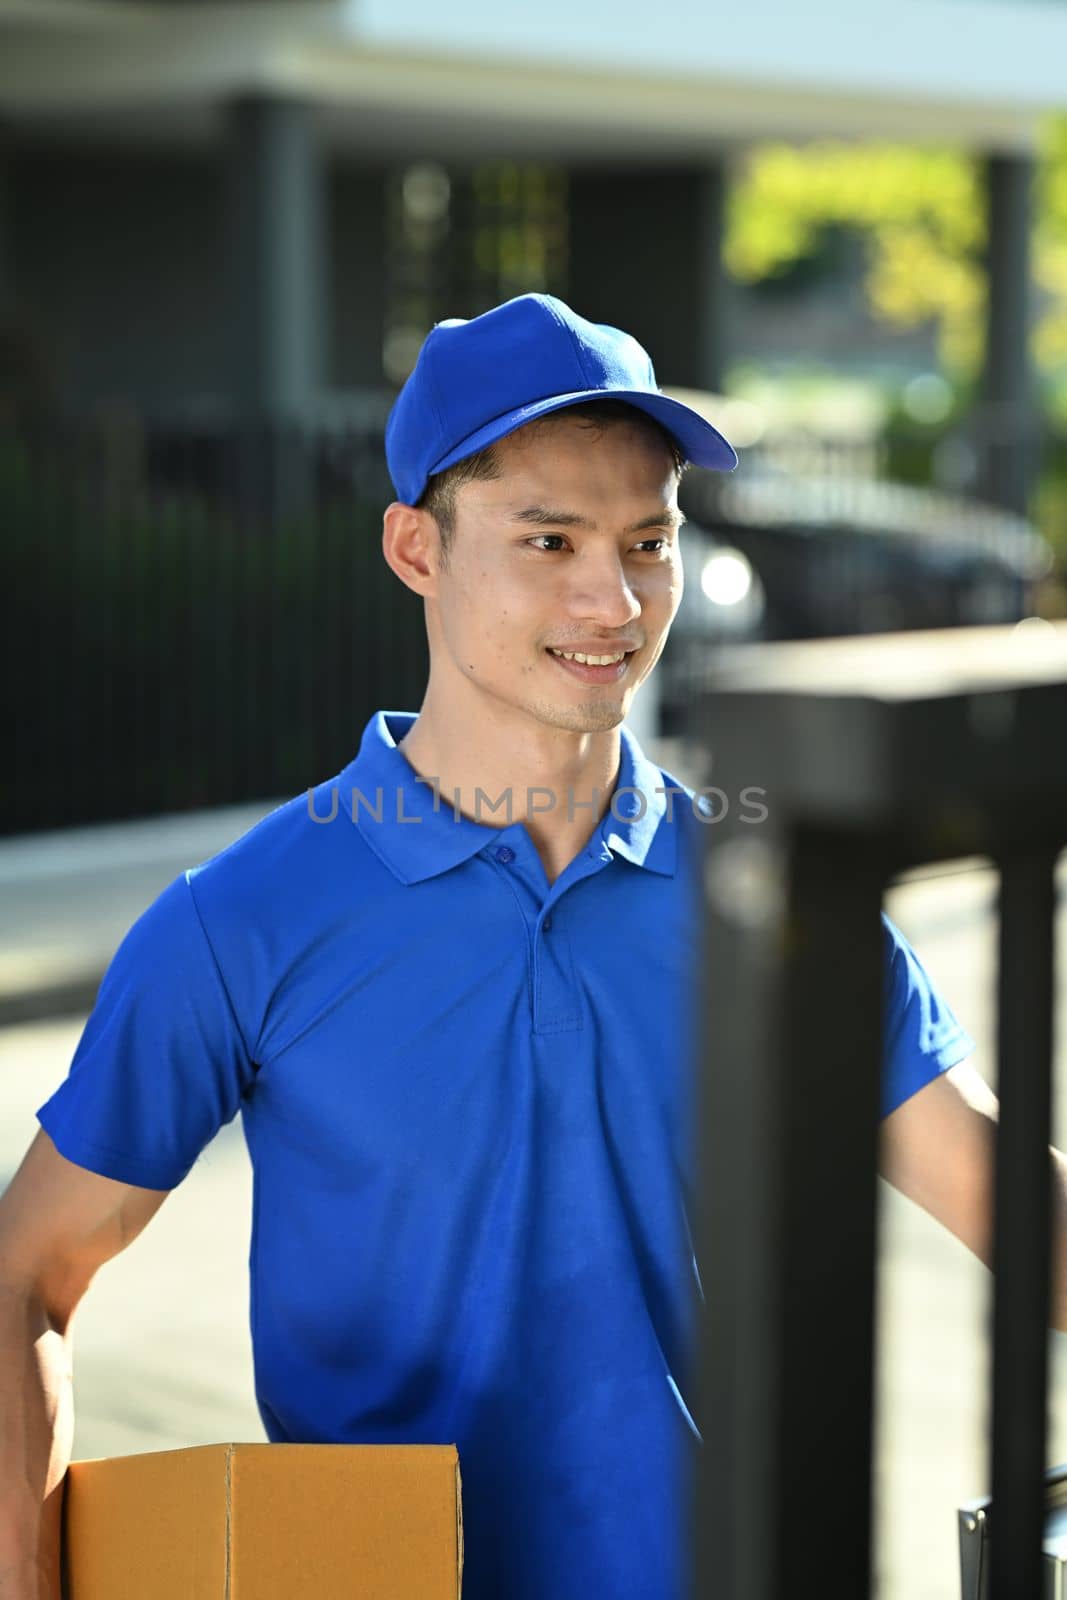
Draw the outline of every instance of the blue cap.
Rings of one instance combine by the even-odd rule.
[[[726,439],[693,409],[659,392],[651,359],[635,338],[617,328],[587,321],[554,296],[530,293],[512,299],[472,319],[449,319],[436,324],[423,343],[416,363],[392,407],[384,434],[388,468],[400,502],[417,503],[430,478],[535,419],[565,407],[608,398],[629,403],[654,418],[673,437],[685,459],[696,465],[729,472],[739,460]]]

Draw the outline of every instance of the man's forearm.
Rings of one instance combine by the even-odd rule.
[[[43,1304],[34,1293],[0,1284],[0,1600],[60,1600],[60,1536],[63,1483],[73,1443],[72,1333],[69,1321],[63,1333],[54,1328]]]

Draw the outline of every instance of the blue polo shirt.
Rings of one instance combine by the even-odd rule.
[[[694,1177],[687,1108],[697,1027],[701,854],[707,830],[683,784],[648,761],[624,727],[616,802],[569,867],[551,886],[523,823],[460,816],[397,748],[414,715],[382,711],[368,723],[357,757],[336,777],[280,807],[219,854],[179,875],[132,926],[110,964],[66,1079],[36,1115],[69,1160],[117,1180],[163,1190],[179,1184],[215,1132],[240,1110],[254,1174],[250,1317],[258,1404],[271,1441],[457,1443],[463,1480],[466,1600],[684,1600],[688,1479],[701,1440],[687,1402],[700,1282],[689,1229]],[[902,936],[885,918],[887,1027],[882,1111],[888,1111],[973,1048]]]

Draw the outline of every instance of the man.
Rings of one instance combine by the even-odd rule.
[[[708,822],[688,789],[651,763],[621,723],[661,652],[682,593],[677,487],[683,461],[729,471],[736,455],[697,413],[659,394],[649,357],[627,334],[587,322],[553,297],[531,295],[432,331],[390,417],[385,446],[398,498],[384,513],[384,558],[424,603],[432,666],[420,713],[378,712],[349,766],[168,886],[128,933],[109,968],[66,1079],[37,1113],[42,1126],[0,1207],[1,1597],[36,1598],[37,1565],[54,1587],[59,1486],[71,1451],[71,1317],[96,1269],[139,1233],[221,1125],[241,1111],[255,1176],[250,1312],[258,1404],[271,1441],[457,1442],[464,1484],[466,1600],[681,1600],[685,1567],[685,1483],[699,1443],[688,1365],[700,1282],[689,1231],[694,1178],[690,1107],[700,940],[699,860]],[[885,920],[886,1052],[883,1095],[886,1173],[987,1260],[993,1098],[962,1060],[972,1046],[901,935]]]

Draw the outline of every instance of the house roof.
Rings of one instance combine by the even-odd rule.
[[[0,0],[0,114],[17,126],[48,130],[68,125],[169,140],[214,136],[226,100],[239,93],[272,92],[306,96],[318,104],[328,137],[361,150],[512,154],[637,160],[687,157],[760,138],[876,137],[1010,150],[1028,148],[1041,115],[1067,107],[1061,64],[1067,57],[1067,4],[1049,0],[821,0],[815,9],[783,0],[749,0],[729,8],[717,0],[675,0],[668,14],[644,0],[613,0],[609,27],[603,10],[566,0],[539,0],[537,8],[501,7],[498,0],[373,0],[239,0],[194,6],[136,0]]]

